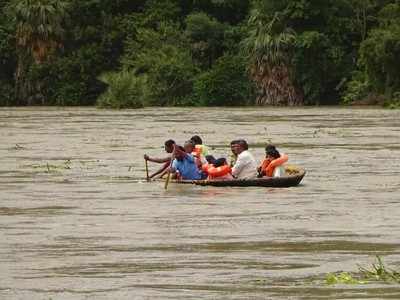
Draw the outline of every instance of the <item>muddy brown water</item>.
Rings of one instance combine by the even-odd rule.
[[[370,266],[380,254],[389,267],[400,269],[400,112],[373,108],[302,108],[298,109],[242,108],[195,109],[165,108],[113,111],[90,108],[2,108],[0,112],[0,299],[400,299],[400,286],[395,284],[340,285],[328,286],[324,279],[328,272],[357,271],[358,265]],[[217,156],[229,154],[228,144],[233,138],[244,137],[249,141],[253,154],[261,161],[264,143],[271,141],[290,156],[290,162],[304,167],[308,173],[299,187],[280,189],[258,188],[225,188],[170,185],[168,191],[164,191],[162,183],[145,183],[143,154],[163,156],[162,143],[169,137],[181,142],[199,133]],[[150,168],[153,172],[158,166],[151,164]]]

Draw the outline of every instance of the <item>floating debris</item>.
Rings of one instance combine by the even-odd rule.
[[[372,268],[369,269],[359,266],[359,272],[353,274],[346,272],[334,273],[328,273],[325,280],[328,285],[341,284],[365,284],[378,281],[388,283],[400,283],[400,272],[393,270],[387,268],[380,257],[376,256],[377,262],[372,264]]]

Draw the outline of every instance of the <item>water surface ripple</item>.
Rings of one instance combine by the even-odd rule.
[[[116,111],[87,108],[2,108],[0,115],[0,299],[308,299],[400,299],[400,286],[392,284],[344,285],[326,286],[324,279],[327,272],[356,271],[359,265],[367,266],[374,262],[374,255],[382,255],[387,265],[400,270],[400,111],[363,108],[156,108]],[[165,192],[162,183],[145,183],[143,153],[162,157],[162,143],[172,137],[181,143],[196,133],[201,135],[217,156],[230,154],[227,146],[232,139],[243,137],[247,139],[255,156],[261,160],[265,143],[272,142],[283,152],[290,154],[290,162],[306,167],[307,174],[301,186],[285,189],[172,186]],[[152,171],[158,166],[150,165]]]

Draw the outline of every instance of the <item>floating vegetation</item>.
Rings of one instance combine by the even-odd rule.
[[[328,273],[325,280],[327,285],[342,284],[365,284],[378,281],[378,282],[393,283],[400,283],[400,272],[387,268],[380,257],[376,255],[376,263],[372,264],[371,268],[365,268],[359,265],[359,272],[351,274],[352,273],[345,272],[335,273]]]
[[[18,144],[14,144],[16,145],[8,149],[13,150],[17,150],[15,151],[21,150],[25,150],[26,148],[17,143]]]
[[[217,132],[214,130],[208,130],[196,131],[188,130],[184,130],[183,133],[186,134],[190,134],[195,135],[193,134],[200,135],[210,134],[214,134]]]
[[[60,164],[52,164],[48,162],[47,162],[44,164],[34,164],[26,166],[23,167],[30,167],[34,169],[45,169],[43,170],[47,173],[50,173],[59,171],[63,170],[67,170],[71,169],[71,162],[69,159]]]
[[[364,278],[371,280],[381,281],[388,282],[393,282],[400,283],[400,272],[391,269],[387,269],[382,260],[378,255],[377,258],[377,262],[373,264],[371,269],[367,269],[362,267],[359,267],[359,269]]]
[[[32,169],[36,172],[55,173],[59,173],[63,171],[72,169],[79,170],[90,170],[96,168],[109,166],[105,164],[99,164],[100,160],[73,160],[72,162],[69,158],[65,160],[52,160],[49,162],[44,161],[44,162],[33,164],[29,164],[21,165],[20,168],[28,169]]]
[[[331,273],[327,274],[326,278],[326,282],[328,285],[341,284],[364,284],[367,282],[354,278],[350,273],[344,272],[340,272],[342,273],[335,274]]]

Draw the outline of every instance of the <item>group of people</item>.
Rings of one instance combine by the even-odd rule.
[[[289,160],[287,154],[280,154],[274,145],[267,145],[265,149],[266,156],[259,166],[256,161],[248,149],[248,144],[244,139],[233,140],[230,144],[232,155],[229,165],[226,158],[216,158],[210,154],[209,148],[203,144],[202,140],[197,134],[185,142],[183,146],[176,144],[174,140],[167,140],[164,145],[165,150],[169,155],[163,158],[153,158],[145,154],[143,158],[147,161],[163,164],[161,168],[149,176],[150,179],[159,177],[162,178],[166,173],[170,172],[174,178],[185,180],[200,180],[204,179],[215,180],[250,179],[265,177],[279,177],[284,176],[285,172],[284,164]]]

